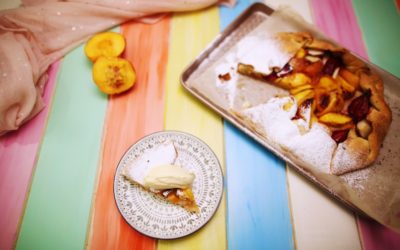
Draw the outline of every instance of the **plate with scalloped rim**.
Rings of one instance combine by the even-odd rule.
[[[186,236],[198,230],[210,220],[216,211],[220,203],[223,193],[223,175],[220,164],[217,157],[208,145],[195,136],[186,133],[175,131],[161,131],[149,135],[141,139],[129,148],[118,164],[114,180],[114,195],[117,206],[124,219],[135,229],[143,234],[154,238],[163,239],[173,239]],[[195,179],[192,185],[192,190],[200,210],[200,212],[196,213],[190,212],[179,206],[169,203],[156,195],[127,180],[122,174],[122,170],[127,166],[131,164],[135,164],[135,160],[143,154],[159,144],[168,140],[172,141],[177,151],[177,155],[176,164],[180,165],[191,172],[195,174]]]

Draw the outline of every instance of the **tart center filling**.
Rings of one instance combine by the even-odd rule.
[[[305,105],[311,105],[311,125],[312,121],[317,121],[327,126],[332,134],[332,138],[338,143],[344,141],[347,137],[348,131],[352,128],[356,128],[358,134],[366,139],[371,131],[365,118],[367,117],[370,109],[369,101],[370,97],[370,90],[363,90],[360,86],[360,79],[356,72],[349,69],[343,60],[343,52],[311,48],[305,46],[299,50],[293,58],[282,68],[273,67],[272,72],[267,74],[255,71],[255,68],[251,65],[239,63],[237,69],[238,73],[269,82],[281,88],[288,90],[296,100],[298,109],[296,118],[301,118],[301,112]]]

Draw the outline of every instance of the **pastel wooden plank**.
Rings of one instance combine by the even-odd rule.
[[[170,130],[176,130],[188,132],[198,137],[208,144],[215,153],[224,169],[223,146],[223,130],[221,118],[197,100],[184,90],[179,81],[180,75],[188,64],[216,37],[219,32],[219,25],[218,8],[214,7],[208,9],[191,13],[179,14],[174,15],[172,19],[170,47],[169,53],[170,57],[168,62],[167,71],[167,89],[166,104],[165,129]],[[175,249],[189,249],[193,250],[200,249],[226,249],[225,204],[225,198],[223,197],[217,212],[205,226],[193,234],[183,238],[174,240],[158,240],[158,250]]]
[[[288,192],[286,184],[286,164],[228,122],[224,122],[225,149],[226,165],[227,205],[227,217],[228,249],[294,249],[293,240],[290,210],[288,200]],[[239,1],[237,5],[233,9],[224,7],[220,7],[221,29],[223,29],[239,14],[247,7],[251,4],[251,1]]]
[[[346,0],[325,0],[321,1],[311,0],[310,4],[312,5],[314,24],[326,35],[341,43],[345,47],[362,57],[366,58],[368,57],[364,42],[363,42],[360,28],[357,21],[351,2]]]
[[[398,27],[400,23],[399,8],[399,1],[395,2],[389,1],[353,1],[353,7],[359,22],[370,60],[374,63],[384,68],[398,77],[400,77],[400,63],[398,59],[398,53],[392,53],[399,50],[400,36],[400,30]],[[368,250],[383,249],[397,249],[400,245],[400,235],[371,220],[364,218],[358,218],[360,232],[364,249]]]
[[[350,249],[360,249],[360,244],[355,221],[353,213],[339,205],[330,197],[304,178],[291,168],[287,168],[287,176],[294,232],[295,245],[297,249],[326,249],[328,245],[330,249],[336,249],[347,248]],[[309,1],[305,0],[298,1],[294,0],[277,1],[275,0],[268,0],[267,3],[276,8],[280,5],[288,5],[310,22],[312,21],[311,13],[313,9],[310,9]],[[325,10],[329,13],[330,10]]]
[[[168,58],[170,17],[166,17],[156,24],[151,25],[133,22],[122,25],[122,33],[126,40],[127,45],[124,55],[135,67],[137,75],[137,81],[132,90],[125,94],[110,98],[107,113],[103,138],[102,157],[93,209],[91,229],[89,233],[89,249],[155,249],[156,241],[139,233],[129,226],[120,214],[114,201],[113,186],[114,174],[119,161],[129,147],[142,137],[156,131],[162,130],[164,123],[164,115],[165,93],[164,93],[166,66]]]
[[[398,249],[400,245],[400,235],[397,233],[383,226],[377,222],[370,219],[362,218],[358,217],[358,223],[361,236],[362,244],[364,250],[369,250],[392,249]]]
[[[99,92],[92,82],[91,72],[92,64],[84,57],[83,46],[79,46],[65,57],[61,67],[53,103],[32,184],[17,244],[17,249],[84,249],[86,231],[88,223],[95,177],[99,158],[101,137],[107,101],[107,97]]]
[[[286,180],[285,163],[230,124],[226,124],[225,132],[227,175],[227,209],[228,243],[229,249],[294,249],[290,211],[288,199],[288,191],[286,185]]]
[[[50,67],[48,73],[48,80],[46,84],[43,97],[46,107],[34,118],[30,122],[26,124],[17,131],[6,135],[0,138],[0,204],[2,204],[2,211],[0,214],[0,249],[12,249],[18,234],[18,229],[31,182],[31,178],[36,164],[36,158],[44,130],[56,81],[56,77],[60,62],[55,62]]]
[[[276,9],[280,7],[289,7],[297,12],[307,21],[311,23],[312,23],[311,12],[311,10],[309,4],[307,0],[280,0],[282,1],[276,0],[264,0],[264,3]]]
[[[369,59],[374,63],[400,78],[400,70],[398,56],[400,40],[400,12],[394,1],[377,1],[369,0],[365,1],[357,0],[352,0],[354,10],[361,28],[362,33],[367,50]]]
[[[290,193],[290,199],[295,233],[296,249],[361,249],[360,241],[357,230],[356,221],[352,212],[335,201],[315,185],[310,183],[297,173],[291,170],[290,174],[288,174],[288,178]]]

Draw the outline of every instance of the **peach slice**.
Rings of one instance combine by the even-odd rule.
[[[290,94],[295,95],[298,93],[299,93],[305,90],[312,89],[313,87],[313,86],[309,84],[304,84],[306,85],[302,85],[298,87],[291,89],[290,88],[290,92],[289,90]]]
[[[301,48],[297,51],[297,52],[295,56],[297,58],[303,58],[305,57],[307,53],[305,49]]]
[[[331,92],[329,93],[323,93],[317,96],[316,98],[316,102],[318,114],[316,115],[320,116],[330,112],[335,111],[338,101],[337,95],[335,92]]]
[[[354,86],[350,84],[343,78],[339,76],[337,78],[338,81],[341,85],[344,90],[350,92],[350,93],[354,93],[356,89],[355,88]]]
[[[342,68],[339,73],[339,74],[346,82],[350,84],[356,89],[358,88],[360,79],[359,76],[358,76],[355,74],[346,69]]]
[[[302,73],[293,73],[282,78],[278,79],[277,84],[281,87],[288,90],[307,84],[311,84],[311,79],[306,75]]]
[[[310,119],[310,126],[311,128],[311,124],[315,122],[318,122],[318,117],[316,115],[316,100],[314,100],[316,99],[312,100],[311,110]]]
[[[125,41],[124,37],[120,34],[115,32],[103,32],[95,35],[90,39],[88,41],[85,46],[84,50],[87,57],[94,63],[98,58],[102,56],[109,57],[117,57],[121,55],[125,48]]]
[[[296,99],[298,107],[300,107],[304,101],[308,100],[309,99],[313,98],[314,94],[314,91],[310,89],[308,89],[294,95],[295,100]]]
[[[318,118],[321,123],[335,127],[341,127],[345,125],[351,124],[352,120],[352,118],[346,115],[345,115],[338,113],[331,112],[325,114]]]
[[[322,76],[320,80],[318,86],[319,87],[321,87],[327,90],[327,91],[331,91],[337,89],[338,87],[337,83],[336,82],[332,77],[328,76]]]
[[[130,62],[124,59],[116,57],[101,57],[97,59],[93,66],[93,79],[95,83],[99,88],[103,92],[107,94],[117,94],[125,91],[131,88],[134,84],[136,80],[136,73]]]
[[[339,82],[342,88],[343,96],[344,99],[347,100],[351,99],[354,96],[356,89],[350,84],[345,80],[342,77],[338,76],[336,80]]]

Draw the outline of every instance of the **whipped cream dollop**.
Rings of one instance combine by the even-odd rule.
[[[156,189],[160,190],[164,189],[181,188],[187,188],[191,186],[194,180],[195,176],[194,174],[181,167],[177,165],[168,164],[164,164],[158,166],[152,167],[144,178],[144,186],[148,188]]]

